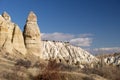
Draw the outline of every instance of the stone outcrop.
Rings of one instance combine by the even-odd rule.
[[[24,54],[28,53],[27,52],[24,44],[24,39],[21,31],[18,26],[19,25],[14,24],[14,29],[13,36],[12,40],[13,46],[16,50]]]
[[[4,12],[2,15],[1,17],[0,15],[0,48],[5,50],[5,51],[10,53],[14,53],[14,51],[16,51],[20,53],[25,54],[26,53],[25,44],[24,46],[24,41],[21,30],[19,28],[16,24],[11,21],[11,17],[7,14],[9,13]]]
[[[68,43],[63,42],[49,41],[43,41],[43,54],[42,55],[43,59],[47,60],[51,59],[55,59],[59,62],[61,62],[71,64],[79,64],[77,63],[82,64],[96,62],[99,60],[97,58],[91,55],[91,54],[84,50],[79,47],[77,47],[73,46]]]
[[[104,62],[108,65],[120,66],[120,53],[116,53],[112,54],[107,54],[103,56],[100,56],[103,58],[98,57],[101,59],[103,59]]]
[[[30,54],[30,53],[37,56],[40,56],[42,50],[41,49],[41,42],[40,31],[37,23],[37,19],[36,15],[32,12],[29,13],[31,14],[29,14],[25,25],[24,32],[23,34],[22,32],[19,28],[19,26],[11,21],[11,18],[8,13],[4,12],[1,17],[1,14],[0,17],[0,49],[4,49],[6,52],[13,53],[17,52],[21,53],[25,55],[26,53]],[[24,38],[23,36],[24,34]]]
[[[37,23],[37,19],[36,15],[32,12],[29,13],[29,14],[25,25],[23,34],[26,48],[29,54],[33,54],[37,56],[40,56],[42,52],[41,46],[42,44],[41,43],[41,39],[39,27]]]

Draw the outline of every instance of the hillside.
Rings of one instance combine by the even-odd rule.
[[[44,60],[55,59],[58,61],[56,62],[61,62],[74,65],[78,63],[81,64],[86,64],[84,63],[88,64],[93,62],[97,62],[99,60],[96,58],[88,52],[79,47],[76,47],[72,45],[71,44],[66,42],[52,41],[42,41],[43,45],[43,52],[42,57]]]

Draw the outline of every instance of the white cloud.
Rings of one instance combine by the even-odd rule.
[[[62,33],[54,32],[56,33],[42,33],[42,39],[45,40],[49,40],[62,41],[68,41],[73,38],[74,38],[74,35]]]
[[[70,42],[71,44],[79,46],[85,46],[83,47],[87,46],[91,46],[90,45],[92,42],[92,38],[74,38],[76,39],[71,39]]]
[[[62,41],[68,41],[72,44],[76,46],[81,46],[85,47],[90,46],[92,42],[92,38],[89,36],[92,36],[92,34],[78,34],[76,35],[72,34],[60,33],[57,32],[53,33],[42,33],[42,35],[41,35],[43,40],[49,40]]]
[[[92,36],[94,35],[89,33],[87,34],[79,34],[79,37],[87,37]]]
[[[96,48],[93,50],[98,51],[120,51],[120,47],[112,47],[108,48]]]
[[[102,48],[96,48],[90,51],[94,54],[100,54],[103,53],[101,54],[109,53],[113,53],[120,52],[120,47],[106,47]]]

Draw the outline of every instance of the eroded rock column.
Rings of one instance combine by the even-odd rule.
[[[42,50],[41,47],[42,43],[41,42],[40,30],[38,25],[37,22],[37,18],[35,14],[31,11],[29,14],[25,25],[23,34],[24,36],[25,45],[28,52],[28,54],[33,54],[37,56],[41,57]]]

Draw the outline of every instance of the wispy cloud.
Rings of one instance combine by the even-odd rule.
[[[113,53],[120,52],[120,47],[106,47],[102,48],[95,48],[88,51],[92,52],[94,54],[100,54],[103,53],[101,54],[109,53]]]
[[[60,33],[57,32],[53,33],[42,33],[42,39],[45,40],[49,40],[62,41],[68,41],[73,38],[74,38],[74,35],[70,34]]]
[[[80,46],[84,46],[85,47],[86,46],[90,46],[92,42],[92,38],[88,38],[86,37],[84,38],[75,38],[70,40],[70,43],[74,45]]]
[[[54,32],[56,33],[42,33],[42,35],[41,35],[43,40],[49,40],[62,41],[67,41],[76,46],[87,47],[91,45],[92,41],[93,40],[91,36],[93,35],[91,34],[76,34],[78,35],[64,33]]]
[[[94,51],[120,51],[120,47],[110,47],[108,48],[95,48]]]

